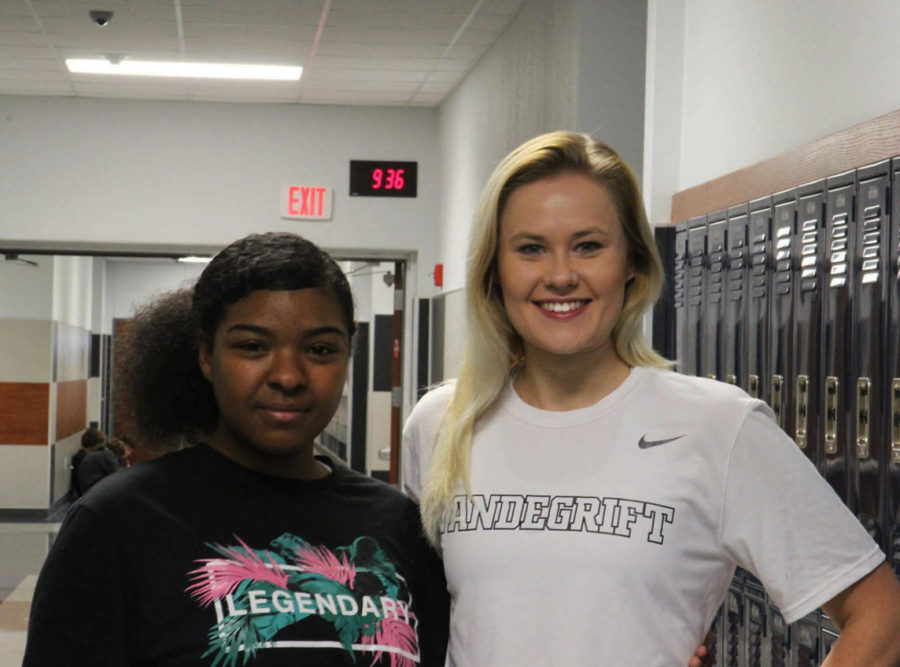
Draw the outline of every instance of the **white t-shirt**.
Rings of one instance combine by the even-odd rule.
[[[708,629],[726,593],[737,564],[759,577],[789,623],[799,619],[869,573],[885,556],[793,442],[775,424],[767,407],[731,385],[656,369],[634,368],[623,384],[592,407],[553,413],[526,405],[509,386],[475,428],[471,460],[472,500],[460,491],[440,542],[452,603],[448,664],[457,666],[516,665],[613,665],[623,661],[644,667],[685,665]],[[422,397],[404,429],[404,482],[411,496],[418,498],[428,467],[437,426],[454,388],[448,384]]]

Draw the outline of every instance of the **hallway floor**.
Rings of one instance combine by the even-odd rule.
[[[0,523],[0,667],[20,667],[24,651],[28,617],[35,583],[39,572],[52,542],[59,529],[59,523],[24,523]]]

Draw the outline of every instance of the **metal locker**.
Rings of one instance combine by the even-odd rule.
[[[826,179],[825,264],[828,272],[823,297],[822,320],[821,386],[822,396],[822,474],[852,511],[857,512],[856,490],[850,486],[854,478],[850,471],[855,468],[855,452],[850,451],[852,408],[853,397],[850,392],[852,381],[849,360],[851,325],[852,272],[851,267],[854,239],[853,231],[855,172],[851,171]]]
[[[889,538],[886,542],[888,560],[897,575],[900,576],[900,342],[900,269],[900,216],[897,212],[900,205],[900,158],[894,158],[892,165],[893,184],[892,189],[892,215],[890,241],[890,257],[888,273],[889,291],[887,308],[889,325],[887,360],[888,364],[887,411],[889,415],[889,453],[886,474],[886,501]]]
[[[747,238],[748,220],[748,205],[744,204],[728,209],[726,237],[726,276],[724,321],[723,378],[726,382],[747,389],[746,357],[747,353],[746,316],[748,299],[749,253]]]
[[[673,278],[673,304],[676,334],[675,349],[675,359],[677,363],[677,370],[682,373],[689,373],[685,368],[685,361],[687,353],[687,307],[686,270],[687,248],[687,222],[677,223],[675,230]]]
[[[660,295],[653,307],[652,316],[652,345],[654,350],[667,359],[676,359],[676,347],[677,331],[674,306],[676,285],[675,272],[675,243],[676,231],[674,227],[670,225],[654,227],[654,234],[664,273],[664,281]]]
[[[765,644],[766,650],[766,660],[765,664],[769,667],[786,667],[790,666],[791,637],[790,627],[778,609],[773,603],[769,602],[767,606],[767,623],[770,630],[769,641]]]
[[[724,355],[725,269],[726,235],[726,211],[719,211],[708,216],[706,231],[706,254],[703,296],[703,326],[701,360],[699,374],[713,379],[724,380]]]
[[[877,543],[885,546],[885,511],[882,472],[885,468],[887,429],[884,401],[888,381],[885,365],[887,346],[887,321],[884,310],[888,299],[887,271],[889,260],[890,228],[889,202],[890,182],[890,161],[883,161],[857,170],[857,198],[853,271],[852,332],[851,336],[853,392],[853,449],[856,459],[856,479],[854,485],[858,493],[857,515]]]
[[[794,401],[793,438],[796,444],[818,468],[822,470],[820,416],[821,408],[820,357],[821,351],[821,313],[825,274],[823,267],[825,224],[825,181],[821,180],[798,188],[797,225],[794,248],[795,261],[793,354],[794,360]]]
[[[769,360],[769,301],[771,284],[770,267],[771,235],[771,196],[749,202],[748,242],[749,250],[749,294],[746,324],[747,340],[747,391],[751,396],[766,400],[768,396]]]
[[[792,648],[793,664],[797,667],[818,667],[822,659],[820,643],[820,632],[818,616],[818,612],[813,612],[795,623],[792,628]]]
[[[777,423],[789,434],[793,433],[793,414],[792,407],[793,371],[794,269],[795,259],[793,249],[796,221],[796,190],[790,190],[773,195],[773,215],[772,230],[774,265],[771,295],[770,326],[770,356],[769,403],[775,415]]]
[[[694,376],[700,373],[701,354],[703,343],[702,337],[703,313],[703,299],[705,272],[706,238],[706,215],[688,219],[687,226],[686,283],[687,295],[684,360],[683,372]]]

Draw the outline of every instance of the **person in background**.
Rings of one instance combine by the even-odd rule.
[[[78,488],[80,495],[84,494],[101,480],[121,469],[121,465],[118,456],[115,452],[114,447],[122,447],[120,443],[112,439],[100,443],[88,448],[77,469],[77,475]]]
[[[642,317],[658,295],[663,272],[635,178],[620,157],[607,145],[579,133],[555,132],[527,141],[500,162],[485,186],[470,239],[466,283],[468,317],[463,362],[456,380],[425,394],[411,414],[404,431],[404,481],[410,496],[420,499],[424,526],[442,553],[452,604],[448,664],[459,666],[508,665],[614,665],[668,666],[681,664],[705,635],[724,597],[737,565],[759,577],[789,623],[821,606],[842,631],[824,665],[892,666],[900,664],[900,587],[877,545],[790,439],[777,427],[767,406],[726,383],[678,374],[641,339]]]
[[[73,498],[80,496],[83,491],[79,486],[78,477],[78,470],[81,463],[89,451],[103,444],[107,439],[106,434],[96,427],[90,426],[83,432],[81,437],[80,448],[71,458],[70,492]]]
[[[40,574],[34,594],[24,661],[24,667],[83,665],[213,666],[289,665],[403,667],[444,665],[448,624],[448,597],[440,561],[423,535],[416,505],[397,489],[314,454],[313,442],[335,414],[346,378],[355,326],[350,286],[337,264],[314,244],[293,234],[251,235],[226,247],[207,266],[193,289],[170,293],[136,314],[124,378],[143,442],[172,444],[174,451],[115,474],[75,504],[64,522]]]
[[[129,467],[131,464],[131,457],[134,451],[135,445],[134,439],[127,435],[119,435],[107,441],[107,445],[116,455],[121,467]]]
[[[137,446],[137,441],[129,435],[122,434],[115,437],[122,443],[123,454],[119,457],[119,461],[122,465],[123,469],[129,467],[131,464],[134,451]]]

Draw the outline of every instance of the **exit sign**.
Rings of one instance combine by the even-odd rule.
[[[332,214],[333,190],[327,187],[298,185],[282,185],[281,190],[280,206],[282,218],[308,220],[331,220]]]

